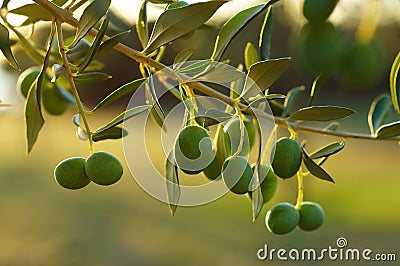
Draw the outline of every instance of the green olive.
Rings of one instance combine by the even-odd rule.
[[[338,2],[338,0],[305,0],[304,2],[303,9],[303,13],[307,20],[314,23],[321,23],[327,20],[334,10]]]
[[[272,165],[274,171],[276,175],[284,179],[289,178],[296,174],[299,169],[301,165],[302,159],[302,150],[300,145],[298,141],[292,139],[286,138],[280,138],[275,145],[275,152],[273,156]]]
[[[324,212],[320,205],[316,203],[312,202],[302,202],[299,212],[300,214],[300,220],[298,226],[301,229],[306,231],[310,231],[318,229],[323,223],[324,221]]]
[[[57,165],[55,169],[54,174],[56,180],[58,184],[67,189],[79,189],[84,187],[90,183],[90,180],[86,174],[85,169],[85,158],[79,157],[69,158],[64,160]]]
[[[221,174],[222,170],[222,164],[216,155],[210,165],[207,166],[203,171],[206,177],[212,180],[214,180],[218,178]]]
[[[27,69],[20,74],[17,81],[17,88],[24,98],[26,98],[28,94],[30,88],[40,74],[40,68],[36,66],[34,66]]]
[[[267,212],[265,221],[267,227],[270,232],[280,235],[289,233],[295,229],[298,224],[300,219],[300,215],[298,210],[292,204],[288,203],[280,203]]]
[[[244,194],[248,192],[249,188],[253,175],[253,171],[248,161],[243,157],[240,156],[236,157],[230,157],[225,160],[223,164],[223,168],[222,177],[226,185],[233,193],[238,194]]]
[[[212,148],[212,142],[207,132],[204,128],[198,126],[192,125],[184,128],[180,131],[176,140],[175,141],[175,159],[177,164],[180,169],[186,173],[191,174],[195,174],[199,173],[205,169],[212,161],[214,157],[214,152]]]
[[[233,155],[237,151],[239,147],[241,134],[240,127],[240,117],[236,117],[228,121],[224,127],[225,137],[225,142],[228,154]],[[243,122],[244,126],[244,134],[242,148],[241,152],[239,154],[240,156],[244,156],[248,154],[254,144],[255,136],[255,127],[253,123],[250,119],[246,118]]]
[[[95,152],[89,156],[86,160],[85,165],[85,169],[86,173],[90,180],[97,184],[107,186],[105,185],[110,185],[116,183],[122,177],[123,171],[123,167],[121,163],[118,158],[111,154],[106,152]]]
[[[49,84],[46,84],[42,91],[42,101],[44,109],[50,114],[55,116],[63,114],[68,108],[69,104],[68,103],[60,94],[58,90],[55,86],[54,84],[49,82]]]
[[[269,167],[265,165],[260,165],[259,168],[259,180],[262,180],[261,185],[260,184],[262,195],[263,195],[264,203],[266,203],[271,200],[274,195],[276,192],[278,184],[278,181],[276,176],[271,167]],[[249,195],[251,199],[252,197],[252,192],[249,192]],[[253,172],[254,170],[254,165],[253,167]]]

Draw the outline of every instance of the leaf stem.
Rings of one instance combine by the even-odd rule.
[[[80,99],[80,97],[76,87],[70,67],[68,59],[66,55],[63,35],[62,28],[62,24],[61,20],[57,19],[56,20],[57,36],[59,48],[59,52],[61,56],[63,62],[63,66],[65,70],[67,77],[71,87],[74,98],[75,98],[77,107],[85,126],[85,129],[88,135],[90,153],[92,154],[94,151],[94,147],[92,137],[92,133],[87,119],[85,110]]]

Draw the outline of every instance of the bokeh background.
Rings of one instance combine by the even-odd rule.
[[[25,150],[23,99],[14,86],[19,73],[13,71],[3,61],[0,71],[1,88],[0,97],[13,106],[0,110],[0,265],[259,265],[284,265],[290,262],[259,261],[255,253],[266,244],[271,248],[314,248],[318,250],[336,245],[337,237],[346,237],[349,248],[370,248],[376,253],[395,253],[399,261],[400,201],[398,190],[400,185],[398,164],[400,149],[396,142],[347,140],[344,151],[328,160],[324,168],[335,178],[335,185],[310,177],[305,180],[305,199],[317,202],[325,208],[326,221],[320,230],[313,232],[296,231],[286,236],[274,236],[266,230],[263,219],[268,208],[279,202],[296,200],[296,180],[280,180],[277,195],[264,208],[260,217],[254,224],[251,220],[251,202],[244,196],[227,195],[213,203],[198,207],[179,208],[174,218],[170,216],[167,205],[156,200],[141,190],[127,170],[121,181],[110,187],[91,185],[79,191],[68,191],[58,186],[53,177],[54,166],[60,161],[70,156],[88,156],[87,144],[75,138],[75,126],[71,123],[72,109],[60,117],[45,116],[46,122],[34,151],[27,158]],[[391,63],[400,47],[400,19],[396,11],[400,9],[400,1],[382,0],[377,30],[373,39],[379,47],[379,71],[373,82],[356,86],[341,78],[340,69],[336,68],[317,96],[316,104],[336,104],[350,107],[358,111],[356,115],[343,121],[340,130],[368,133],[367,116],[369,106],[375,96],[389,91],[388,78]],[[272,58],[291,56],[294,60],[289,70],[272,88],[271,92],[287,92],[290,88],[304,84],[308,92],[315,75],[307,70],[299,55],[300,31],[306,20],[301,15],[302,1],[286,0],[275,7]],[[101,58],[107,65],[105,71],[113,76],[112,80],[80,88],[82,96],[89,106],[95,104],[113,89],[138,76],[135,63],[114,52]],[[254,4],[260,1],[234,0],[211,21],[210,25],[199,30],[194,39],[177,41],[176,45],[168,47],[165,62],[172,62],[174,55],[184,47],[198,47],[193,59],[205,59],[211,54],[217,26],[233,14],[236,8]],[[346,1],[342,0],[330,19],[338,32],[338,38],[345,40],[354,36],[360,20],[371,1]],[[232,43],[225,56],[233,66],[243,62],[243,50],[247,42],[258,43],[258,34],[263,17],[259,16]],[[122,21],[114,21],[116,26],[124,29],[132,28],[140,1],[113,0],[113,10],[122,16]],[[91,119],[95,129],[123,111],[130,97],[122,100]],[[307,139],[310,150],[339,139],[301,133],[300,138]],[[122,160],[124,156],[121,140],[96,144],[96,149],[112,152]],[[325,265],[366,265],[366,262],[326,261]],[[16,48],[16,53],[24,69],[33,64]],[[125,41],[130,46],[139,49],[137,38],[133,34]],[[37,40],[43,42],[47,29],[41,24],[37,30],[41,32]],[[155,7],[151,9],[155,17],[162,9]],[[297,265],[314,264],[309,262],[291,262]],[[159,165],[163,164],[163,157],[154,162]],[[397,265],[398,261],[381,264]],[[160,137],[155,130],[154,137]],[[307,100],[306,92],[303,101]]]

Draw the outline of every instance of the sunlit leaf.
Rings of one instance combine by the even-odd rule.
[[[82,39],[95,25],[106,13],[111,3],[111,0],[97,0],[92,2],[89,6],[87,6],[79,20],[79,22],[75,37],[69,48],[70,48],[76,45],[78,41]]]
[[[240,95],[242,92],[244,85],[245,81],[245,77],[242,78],[231,82],[230,87],[230,98],[233,99],[237,99]],[[238,71],[243,71],[243,65],[241,64],[239,64],[237,68]]]
[[[175,151],[171,150],[166,161],[165,167],[166,177],[166,187],[168,200],[169,204],[169,208],[172,215],[174,216],[178,205],[178,203],[180,196],[180,188],[179,183],[177,165],[176,167],[174,152]]]
[[[297,111],[290,116],[289,116],[288,120],[295,120],[316,121],[327,121],[345,118],[355,113],[356,112],[348,108],[335,106],[314,106],[310,107],[303,108]]]
[[[327,78],[327,76],[326,74],[322,74],[318,76],[313,82],[311,89],[309,105],[310,107],[313,103],[316,95],[320,89],[322,85],[323,85]]]
[[[174,70],[176,70],[180,68],[184,62],[185,62],[192,56],[195,51],[195,49],[191,48],[186,48],[188,49],[181,50],[176,56],[174,60],[173,66]]]
[[[0,24],[0,48],[3,54],[7,60],[10,65],[14,68],[19,70],[19,67],[17,62],[12,52],[10,47],[9,32],[7,28],[4,25]]]
[[[285,117],[292,113],[292,112],[296,106],[302,94],[305,90],[305,87],[303,86],[299,86],[292,89],[288,92],[283,105],[282,117]]]
[[[14,28],[11,28],[14,33],[18,36],[21,45],[24,50],[29,57],[38,64],[42,64],[43,61],[46,53],[46,51],[36,46],[29,40],[24,37],[19,31]]]
[[[145,0],[140,8],[138,18],[136,24],[136,30],[139,40],[141,43],[143,48],[145,48],[147,45],[149,38],[148,28],[147,15],[147,1]]]
[[[316,159],[330,156],[340,151],[344,148],[345,144],[344,142],[334,142],[332,143],[327,145],[310,154],[310,158],[312,159]]]
[[[92,110],[93,112],[102,107],[103,107],[128,94],[131,94],[136,91],[137,87],[138,89],[142,83],[148,79],[146,78],[142,78],[130,82],[126,84],[122,85],[122,86],[115,90],[105,98]]]
[[[248,42],[245,48],[244,59],[245,57],[245,66],[248,71],[249,71],[251,66],[259,61],[259,58],[257,50],[251,42]]]
[[[390,89],[392,101],[394,107],[398,114],[400,115],[400,110],[399,93],[400,87],[397,83],[398,79],[398,75],[400,70],[400,52],[399,52],[396,57],[392,65],[390,75]]]
[[[148,53],[153,51],[161,46],[170,42],[198,28],[211,18],[211,17],[219,7],[223,5],[226,1],[217,0],[213,1],[196,3],[184,7],[173,9],[169,9],[163,12],[156,21],[151,35],[148,44],[143,52]]]
[[[330,182],[335,183],[332,177],[322,168],[312,160],[304,149],[302,149],[302,153],[303,161],[306,167],[310,172],[311,174],[320,179],[325,180]]]
[[[91,82],[108,80],[109,79],[113,77],[103,72],[84,72],[86,73],[78,74],[73,76],[75,82],[85,83],[86,82]]]
[[[261,29],[259,41],[259,48],[261,56],[261,60],[269,60],[270,58],[271,43],[272,37],[273,14],[273,8],[269,7],[266,13],[263,24]]]
[[[208,60],[200,60],[195,62],[180,69],[179,68],[179,73],[183,73],[189,75],[193,75],[201,73],[211,66],[213,63],[212,61],[207,59]]]
[[[100,132],[95,132],[92,136],[93,141],[96,142],[109,139],[119,139],[127,135],[128,133],[125,129],[118,127],[113,127],[106,130],[104,130]]]
[[[388,139],[400,136],[400,121],[397,121],[392,123],[384,125],[378,128],[376,132],[376,138],[383,139]]]
[[[35,23],[39,21],[51,21],[52,19],[52,15],[36,3],[32,3],[34,4],[28,4],[9,11],[11,13],[28,17],[28,19],[22,24],[25,25]]]
[[[383,125],[385,119],[388,115],[391,109],[391,99],[389,95],[387,94],[382,94],[375,98],[370,107],[369,113],[368,116],[368,122],[370,129],[371,134],[374,135],[379,127]]]

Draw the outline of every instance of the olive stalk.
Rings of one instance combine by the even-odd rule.
[[[299,210],[301,206],[302,201],[303,203],[304,190],[303,173],[301,169],[299,169],[298,173],[297,171],[298,187],[298,193],[296,206],[295,206],[297,210]]]
[[[76,105],[84,123],[85,129],[88,135],[90,153],[92,154],[94,152],[94,148],[91,130],[86,116],[86,112],[80,99],[80,97],[76,87],[70,67],[68,59],[66,54],[63,35],[62,28],[62,22],[58,19],[56,19],[57,38],[58,40],[59,52],[61,56],[63,62],[63,66],[65,70],[67,78],[70,84],[73,95],[76,101]]]

